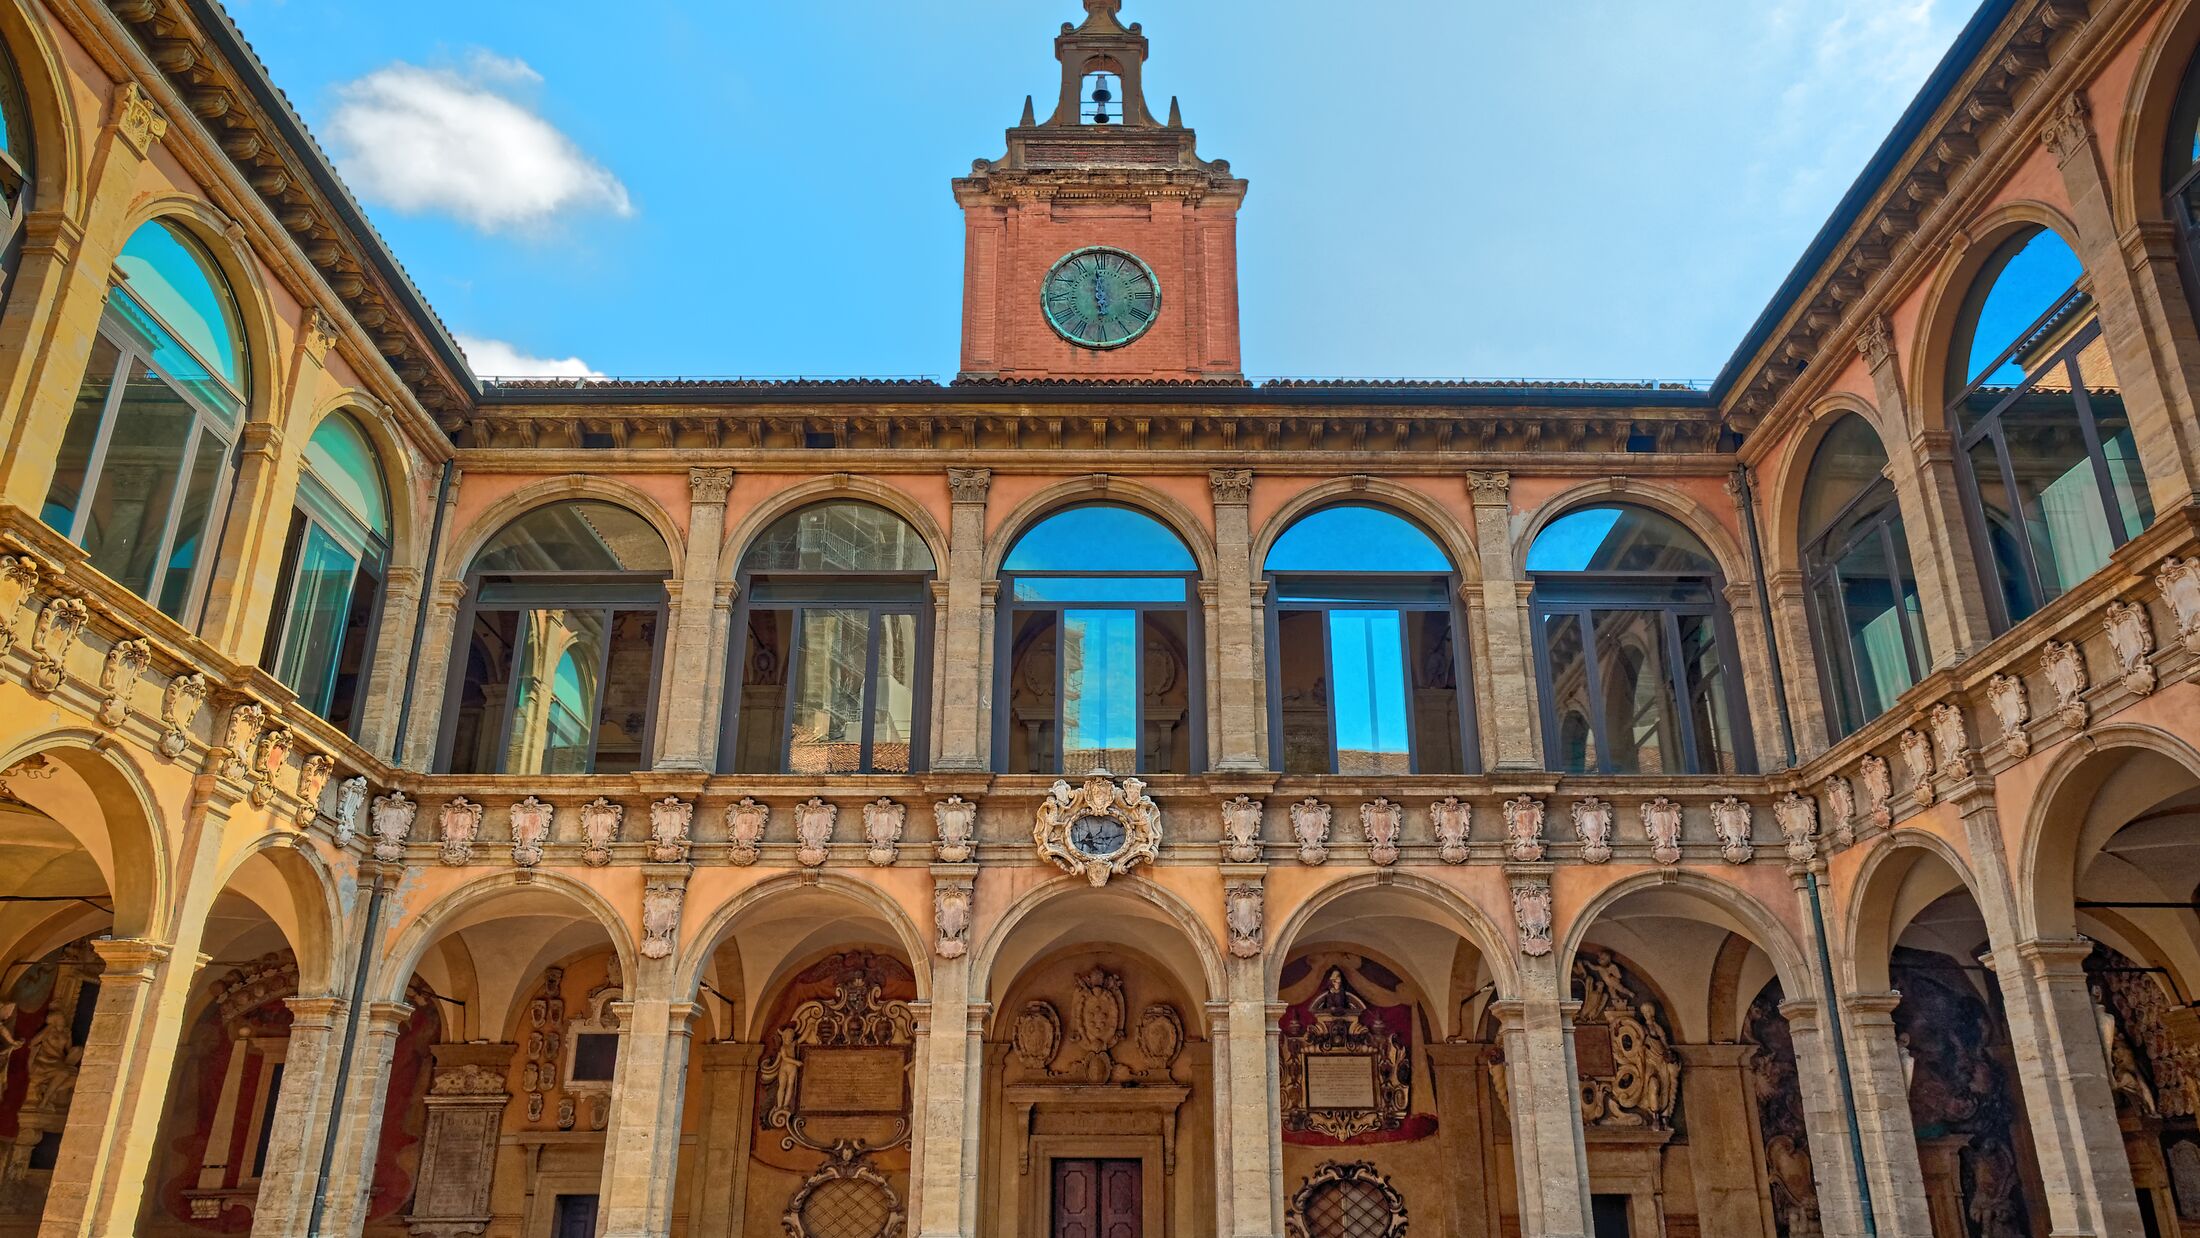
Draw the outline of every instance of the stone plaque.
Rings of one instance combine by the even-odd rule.
[[[1334,1054],[1308,1053],[1302,1058],[1307,1108],[1323,1110],[1373,1110],[1377,1107],[1374,1057],[1364,1054]]]
[[[1611,1028],[1607,1025],[1588,1025],[1576,1024],[1574,1031],[1577,1074],[1584,1079],[1608,1076],[1616,1070]]]
[[[906,1053],[901,1048],[829,1048],[812,1046],[803,1049],[798,1108],[804,1114],[871,1114],[900,1113],[904,1107]]]

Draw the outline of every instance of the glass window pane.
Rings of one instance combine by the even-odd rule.
[[[227,445],[210,432],[202,431],[198,438],[191,470],[176,518],[173,542],[164,574],[158,604],[163,612],[181,620],[190,606],[195,570],[208,538],[215,536],[217,493]],[[101,490],[107,486],[103,476]]]
[[[1410,772],[1401,625],[1398,611],[1339,611],[1329,614],[1329,641],[1339,774],[1401,774]]]
[[[69,534],[82,493],[106,403],[115,383],[120,350],[102,334],[93,342],[84,380],[77,395],[57,459],[56,469],[41,515],[46,524],[65,535]]]
[[[2042,228],[2014,236],[2000,248],[1979,273],[1966,302],[1951,352],[1951,392],[1978,382],[2007,390],[2023,381],[2027,356],[2038,357],[2038,350],[2022,350],[2002,359],[2042,317],[2066,299],[2084,271],[2070,247],[2053,231]]]
[[[849,502],[815,504],[777,519],[742,558],[742,571],[922,572],[934,570],[933,556],[913,528],[895,514],[868,504]]]
[[[1685,773],[1684,749],[1666,659],[1663,611],[1596,611],[1593,622],[1603,716],[1598,730],[1605,743],[1612,772],[1628,774]]]
[[[513,721],[505,745],[501,773],[581,774],[590,772],[590,741],[598,704],[607,615],[604,611],[554,608],[524,611],[514,663]]]
[[[140,363],[131,365],[104,457],[101,474],[85,518],[80,544],[86,549],[92,566],[143,597],[151,591],[163,533],[196,418],[189,403]]]
[[[660,533],[640,515],[613,504],[590,500],[574,500],[534,509],[509,523],[474,557],[474,572],[568,571],[573,572],[670,572],[672,559]]]
[[[2151,499],[2121,392],[2114,376],[2103,336],[2098,335],[2073,358],[2092,413],[2125,540],[2138,535],[2152,520]]]
[[[621,610],[612,614],[609,655],[593,758],[593,773],[618,773],[638,770],[647,766],[647,741],[653,684],[658,680],[655,656],[658,615],[655,610]]]
[[[1006,571],[1068,570],[1090,572],[1127,571],[1195,571],[1195,563],[1180,538],[1151,516],[1122,506],[1092,505],[1067,509],[1046,518],[1022,535],[1003,564]]]
[[[358,708],[365,689],[366,675],[370,667],[380,603],[380,579],[363,566],[355,576],[350,593],[350,604],[340,639],[332,690],[322,717],[348,734],[356,735],[359,720]]]
[[[1887,458],[1876,433],[1862,415],[1852,413],[1842,416],[1826,434],[1813,456],[1804,485],[1800,524],[1803,538],[1807,541],[1823,536],[1836,518],[1864,492],[1882,481]]]
[[[1188,617],[1182,612],[1147,612],[1142,617],[1144,645],[1140,690],[1141,746],[1139,771],[1153,773],[1191,773],[1191,663],[1189,658]]]
[[[1017,577],[1014,582],[1014,600],[1038,602],[1071,602],[1182,603],[1187,595],[1187,582],[1181,577]]]
[[[1396,514],[1377,508],[1357,504],[1322,509],[1298,520],[1279,537],[1267,555],[1266,572],[1449,572],[1453,568],[1447,557],[1425,532]]]
[[[222,273],[197,242],[166,222],[154,221],[141,226],[126,243],[114,264],[129,298],[149,313],[164,335],[179,343],[232,389],[243,394],[243,334],[235,299]],[[201,367],[177,357],[171,369],[186,383]]]
[[[1572,511],[1551,522],[1539,533],[1528,553],[1528,571],[1601,572],[1649,572],[1663,574],[1716,575],[1717,565],[1694,534],[1661,513],[1627,505],[1600,505]]]
[[[2105,564],[2114,547],[2097,476],[2087,450],[2072,397],[2068,393],[2035,389],[2002,414],[2001,423],[2021,501],[2024,532],[2047,599],[2063,592]]]
[[[1713,620],[1706,615],[1681,615],[1676,617],[1682,656],[1683,687],[1688,699],[1689,719],[1701,768],[1695,773],[1736,773],[1740,768],[1734,742],[1736,728],[1729,712],[1729,688]],[[1669,759],[1677,766],[1683,759],[1682,750],[1674,748]]]
[[[1138,731],[1137,616],[1131,612],[1106,610],[1072,610],[1064,613],[1062,627],[1062,773],[1079,776],[1103,769],[1116,773],[1133,772]]]
[[[1328,773],[1331,766],[1324,613],[1319,611],[1280,612],[1277,621],[1277,648],[1283,770],[1288,773]]]
[[[1012,617],[1011,673],[1008,688],[1008,727],[1009,771],[1023,773],[1055,772],[1058,767],[1056,747],[1056,715],[1058,699],[1058,625],[1055,612],[1016,612]]]
[[[0,164],[7,171],[0,175],[0,203],[11,209],[20,202],[34,174],[32,159],[32,133],[20,76],[5,48],[0,48],[0,152],[5,152]]]
[[[862,771],[865,672],[869,650],[869,611],[860,609],[806,608],[801,611],[792,709],[789,720],[789,771],[795,773],[853,773]]]
[[[1912,683],[1907,637],[1910,611],[1915,605],[1914,583],[1906,579],[1907,573],[1888,563],[1880,536],[1864,536],[1835,564],[1835,578],[1826,583],[1838,593],[1832,612],[1838,617],[1838,634],[1855,669],[1861,695],[1862,716],[1852,721],[1852,728],[1884,712]],[[1901,581],[1902,591],[1897,594],[1895,581]]]
[[[2026,572],[2025,531],[2002,476],[1999,455],[1991,439],[1980,439],[1969,450],[1969,462],[1992,556],[2010,622],[2020,621],[2037,609],[2038,604]]]
[[[1598,771],[1600,751],[1590,690],[1582,621],[1578,614],[1563,613],[1543,615],[1543,636],[1547,652],[1544,690],[1551,703],[1550,714],[1557,730],[1551,740],[1554,764],[1561,772],[1582,773]]]
[[[917,615],[907,613],[886,613],[879,615],[877,631],[877,672],[873,691],[871,772],[904,774],[912,769],[918,683]]]
[[[388,498],[375,452],[364,431],[350,415],[339,411],[323,419],[307,443],[304,453],[307,469],[371,532],[386,539],[389,532]]]
[[[514,654],[522,615],[512,611],[477,611],[464,649],[465,669],[456,709],[449,773],[489,773],[498,771]]]
[[[297,551],[289,590],[284,632],[275,670],[276,677],[295,691],[304,707],[325,717],[332,691],[357,568],[356,559],[316,524],[307,523]]]
[[[1414,768],[1421,773],[1463,773],[1466,769],[1465,739],[1461,720],[1456,653],[1450,611],[1405,611],[1408,667],[1412,682],[1414,734]]]
[[[793,611],[782,609],[754,609],[749,611],[743,659],[737,670],[742,677],[735,737],[734,773],[784,773],[779,741],[788,733],[783,723],[793,624]]]

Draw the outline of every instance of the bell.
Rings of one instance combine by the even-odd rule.
[[[1104,83],[1095,87],[1092,97],[1095,101],[1103,105],[1112,99],[1112,94]]]

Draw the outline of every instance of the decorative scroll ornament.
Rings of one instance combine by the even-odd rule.
[[[1431,803],[1429,810],[1431,830],[1438,846],[1438,856],[1442,862],[1455,865],[1465,863],[1469,857],[1472,805],[1453,795]]]
[[[23,609],[35,594],[43,570],[41,564],[28,554],[0,554],[0,653],[9,652],[23,634],[17,625]]]
[[[775,1050],[758,1071],[770,1097],[762,1121],[763,1129],[784,1131],[779,1147],[788,1151],[800,1146],[822,1151],[850,1150],[856,1153],[896,1146],[909,1136],[910,1127],[905,1104],[915,1031],[915,1016],[904,1002],[886,999],[882,982],[866,966],[850,965],[839,974],[832,997],[809,999],[797,1005],[786,1023],[777,1030]],[[890,1118],[894,1126],[887,1140],[874,1144],[858,1139],[839,1139],[826,1144],[810,1137],[802,1107],[802,1078],[814,1055],[842,1049],[899,1049],[904,1103],[877,1116]]]
[[[824,864],[829,855],[829,846],[837,818],[838,806],[815,796],[795,807],[795,828],[798,846],[797,853],[798,862],[807,867],[817,867]]]
[[[1885,829],[1891,824],[1892,779],[1890,766],[1884,758],[1874,754],[1867,754],[1859,761],[1859,776],[1865,788],[1869,815],[1874,824]]]
[[[1776,801],[1774,808],[1775,821],[1785,842],[1789,860],[1798,863],[1807,863],[1816,858],[1818,849],[1817,839],[1818,829],[1816,801],[1791,790]]]
[[[335,814],[335,843],[340,848],[348,847],[359,828],[362,814],[366,809],[370,786],[362,774],[340,783]]]
[[[441,810],[439,816],[439,835],[442,861],[445,865],[462,866],[471,862],[473,845],[478,835],[484,811],[483,806],[460,796],[448,802]]]
[[[840,1238],[848,1232],[843,1228],[826,1229],[812,1222],[813,1216],[839,1217],[852,1215],[865,1218],[863,1226],[876,1236],[898,1235],[907,1227],[904,1205],[885,1175],[854,1147],[838,1146],[827,1150],[829,1158],[808,1176],[790,1198],[781,1222],[789,1238]]]
[[[1332,818],[1331,808],[1314,797],[1310,796],[1290,806],[1289,817],[1293,833],[1298,845],[1300,861],[1304,864],[1318,866],[1326,862]]]
[[[1751,805],[1731,795],[1710,805],[1710,814],[1714,835],[1720,846],[1723,859],[1732,864],[1747,863],[1754,857],[1754,849],[1751,839],[1753,826]]]
[[[1400,805],[1380,797],[1374,801],[1362,804],[1359,811],[1361,823],[1370,861],[1375,865],[1386,867],[1395,863],[1399,856],[1398,842],[1401,830],[1403,810]]]
[[[1613,809],[1609,802],[1592,796],[1574,801],[1570,811],[1575,833],[1581,844],[1581,858],[1589,864],[1603,864],[1612,858],[1613,825]]]
[[[693,804],[672,795],[650,803],[650,835],[647,850],[648,862],[662,864],[685,863],[690,851]]]
[[[1224,858],[1230,863],[1257,863],[1261,858],[1261,831],[1264,809],[1264,803],[1242,794],[1221,803],[1222,847]]]
[[[2104,627],[2123,672],[2122,681],[2127,691],[2140,696],[2150,694],[2156,686],[2156,673],[2148,657],[2156,647],[2150,619],[2144,606],[2119,600],[2111,602],[2104,613]]]
[[[372,800],[371,812],[375,859],[384,862],[396,862],[403,859],[405,849],[417,812],[417,804],[406,797],[402,791],[394,789],[387,794]]]
[[[1066,780],[1056,780],[1049,796],[1042,801],[1035,819],[1033,837],[1038,854],[1072,874],[1085,876],[1093,887],[1103,886],[1110,878],[1156,858],[1162,838],[1161,810],[1145,792],[1145,782],[1129,777],[1118,783],[1104,773],[1095,773],[1074,791]]]
[[[1543,838],[1545,811],[1543,802],[1525,794],[1503,804],[1506,833],[1507,858],[1516,862],[1535,862],[1543,859],[1545,852]]]
[[[1229,946],[1232,956],[1240,958],[1253,958],[1261,953],[1264,921],[1264,892],[1260,884],[1231,885],[1226,892],[1226,920],[1230,939]]]
[[[1332,1161],[1321,1164],[1290,1199],[1285,1216],[1286,1238],[1327,1238],[1335,1231],[1327,1225],[1317,1230],[1310,1218],[1336,1210],[1342,1215],[1367,1216],[1367,1228],[1351,1231],[1362,1238],[1405,1238],[1409,1221],[1401,1193],[1368,1161],[1343,1163]]]
[[[539,864],[543,858],[545,845],[549,837],[554,813],[553,806],[530,794],[525,800],[514,803],[508,809],[512,860],[518,867],[531,868]]]
[[[2042,671],[2055,694],[2055,706],[2057,717],[2065,727],[2075,730],[2082,729],[2087,722],[2087,707],[2083,698],[2089,684],[2087,669],[2080,648],[2073,643],[2050,641],[2042,646],[2040,663]]]
[[[665,959],[671,954],[678,930],[685,891],[684,883],[651,881],[644,887],[642,905],[643,940],[640,954],[651,959]]]
[[[1668,865],[1677,864],[1682,856],[1681,846],[1682,814],[1681,806],[1663,795],[1640,804],[1640,815],[1646,839],[1652,846],[1654,859],[1659,863]]]
[[[249,763],[258,733],[265,720],[265,711],[259,704],[244,700],[231,708],[224,727],[220,764],[220,775],[234,782],[246,782],[250,777],[251,771]]]
[[[1670,1035],[1654,1003],[1638,1000],[1624,968],[1606,951],[1585,951],[1575,961],[1572,977],[1583,1000],[1574,1021],[1578,1056],[1582,1061],[1609,1060],[1610,1073],[1593,1073],[1585,1067],[1580,1087],[1584,1122],[1591,1125],[1669,1130],[1678,1099],[1681,1064],[1673,1050]]]
[[[2173,556],[2164,561],[2155,574],[2155,581],[2159,590],[2176,614],[2179,635],[2188,652],[2200,653],[2200,558],[2181,558]]]
[[[1830,824],[1832,836],[1837,845],[1846,846],[1854,842],[1853,821],[1856,804],[1853,787],[1846,777],[1834,773],[1822,784],[1826,807],[1826,817]]]
[[[1067,1027],[1070,1057],[1061,1074],[1080,1077],[1095,1085],[1111,1081],[1119,1072],[1112,1051],[1124,1038],[1127,1009],[1122,977],[1098,967],[1077,976]]]
[[[1903,731],[1899,739],[1899,750],[1913,783],[1913,793],[1920,806],[1933,804],[1937,793],[1934,781],[1934,760],[1931,741],[1924,733],[1912,729]]]
[[[935,833],[935,856],[942,863],[968,863],[975,855],[975,821],[978,805],[958,795],[951,795],[933,806]]]
[[[39,694],[50,694],[59,688],[66,678],[65,661],[69,651],[88,623],[90,615],[89,607],[82,598],[56,595],[40,609],[35,625],[32,646],[34,662],[30,676],[30,686]]]
[[[2001,747],[2011,759],[2022,759],[2030,753],[2030,738],[2025,727],[2031,715],[2028,698],[2022,678],[2011,674],[1997,673],[1990,679],[1985,699],[2002,727]]]
[[[1412,1070],[1409,1043],[1371,1009],[1368,1001],[1353,989],[1343,967],[1332,967],[1324,974],[1319,991],[1305,1004],[1303,1024],[1295,1009],[1288,1018],[1279,1045],[1279,1096],[1285,1131],[1311,1131],[1341,1142],[1379,1130],[1399,1131],[1410,1115]],[[1322,1069],[1339,1064],[1347,1066],[1371,1072],[1373,1085],[1362,1102],[1345,1107],[1318,1092]]]
[[[753,865],[759,857],[770,817],[770,806],[745,795],[740,801],[727,805],[724,813],[729,839],[728,858],[730,863],[741,866]]]
[[[600,796],[581,807],[578,814],[584,846],[583,861],[592,866],[605,866],[612,860],[611,845],[618,840],[623,819],[624,806]]]
[[[1552,892],[1548,882],[1540,879],[1516,879],[1510,884],[1511,896],[1516,922],[1520,935],[1520,951],[1525,956],[1539,958],[1551,954],[1554,910]]]
[[[330,755],[315,753],[305,758],[300,767],[297,785],[298,808],[295,819],[301,828],[309,825],[319,816],[321,796],[333,772],[334,760]]]
[[[253,763],[253,784],[249,799],[255,807],[265,807],[272,799],[274,792],[274,776],[285,764],[289,755],[295,746],[295,734],[288,727],[278,726],[262,732],[257,738]]]
[[[1034,1000],[1027,1003],[1012,1028],[1011,1045],[1018,1062],[1032,1072],[1047,1072],[1061,1044],[1063,1031],[1060,1019],[1053,1006],[1044,1000]]]
[[[110,728],[119,727],[127,719],[131,696],[152,658],[151,642],[141,638],[116,641],[107,651],[100,671],[99,684],[103,697],[98,717],[102,723]]]
[[[886,796],[862,806],[868,861],[877,866],[891,866],[898,857],[898,846],[903,833],[906,817],[906,808]]]
[[[160,744],[161,752],[170,760],[180,758],[188,746],[188,732],[199,714],[210,691],[210,685],[202,673],[190,672],[172,677],[162,690],[161,711],[164,731]]]
[[[1952,781],[1961,781],[1972,776],[1972,765],[1966,718],[1960,706],[1952,702],[1943,702],[1936,705],[1930,710],[1929,719],[1937,754],[1937,774]]]
[[[935,922],[937,930],[936,952],[942,959],[960,958],[966,953],[968,932],[972,921],[973,891],[969,885],[942,883],[935,886]]]

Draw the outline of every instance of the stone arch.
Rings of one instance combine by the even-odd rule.
[[[1254,574],[1259,575],[1276,540],[1302,518],[1326,507],[1358,503],[1388,511],[1419,527],[1446,553],[1462,583],[1480,580],[1480,559],[1471,531],[1461,525],[1451,512],[1422,492],[1379,478],[1335,478],[1312,485],[1292,496],[1267,519],[1251,540],[1251,563]]]
[[[299,451],[296,467],[303,474],[303,445],[327,418],[338,413],[349,413],[370,442],[382,471],[390,510],[390,558],[392,567],[418,567],[422,558],[429,504],[421,502],[417,487],[421,479],[417,455],[409,443],[392,430],[393,421],[381,403],[364,390],[348,388],[321,401],[296,429]]]
[[[17,780],[15,794],[65,827],[95,813],[105,829],[91,840],[71,829],[102,868],[113,905],[113,934],[120,938],[167,938],[172,932],[175,874],[165,834],[158,823],[169,819],[142,768],[106,735],[69,729],[30,740],[0,757],[0,768],[8,768],[36,754],[58,762],[74,774],[74,782],[63,784],[60,779]]]
[[[235,889],[256,903],[281,930],[298,962],[300,994],[335,993],[347,987],[349,979],[341,974],[344,945],[343,918],[337,891],[337,879],[318,849],[298,835],[277,830],[265,833],[247,843],[224,866],[218,877],[221,890]],[[278,889],[289,907],[269,905]]]
[[[1820,985],[1807,961],[1808,954],[1779,915],[1746,889],[1693,871],[1668,869],[1634,874],[1602,890],[1574,916],[1555,952],[1555,965],[1561,977],[1568,975],[1593,926],[1609,911],[1632,896],[1652,893],[1683,899],[1701,919],[1743,937],[1766,954],[1789,999],[1803,999],[1819,993]],[[1648,979],[1653,969],[1644,962],[1638,969]],[[1682,1012],[1668,1007],[1668,1018],[1678,1020]]]
[[[546,478],[523,486],[491,503],[450,539],[448,552],[438,565],[438,578],[453,583],[463,580],[483,546],[509,523],[534,509],[567,500],[594,499],[619,506],[646,520],[665,540],[671,564],[670,578],[679,579],[686,552],[684,530],[659,501],[637,488],[617,479],[587,474],[570,474]]]
[[[2166,219],[2161,184],[2165,151],[2176,98],[2186,70],[2200,50],[2200,3],[2183,0],[2172,4],[2145,45],[2126,92],[2115,133],[2098,135],[2112,147],[2104,152],[2109,167],[2110,205],[2119,235],[2141,222]]]
[[[1829,430],[1847,415],[1860,415],[1873,430],[1883,451],[1892,459],[1895,449],[1907,449],[1908,434],[1904,427],[1890,429],[1877,406],[1854,393],[1836,392],[1822,399],[1809,408],[1802,423],[1786,442],[1787,454],[1780,460],[1775,473],[1760,486],[1760,500],[1764,509],[1763,546],[1767,575],[1801,567],[1801,542],[1815,531],[1801,527],[1803,494],[1810,469]]]
[[[1584,481],[1567,488],[1545,500],[1522,525],[1514,547],[1514,561],[1524,567],[1530,547],[1546,526],[1557,518],[1577,508],[1600,502],[1628,504],[1643,507],[1673,518],[1699,539],[1720,567],[1725,584],[1747,583],[1753,578],[1748,562],[1732,532],[1710,508],[1688,495],[1662,483],[1624,477],[1603,477]],[[1738,631],[1737,636],[1747,644],[1747,636]]]
[[[728,530],[721,547],[721,579],[730,582],[736,577],[740,560],[759,535],[775,521],[802,508],[833,501],[854,501],[876,506],[906,521],[916,532],[933,557],[936,573],[944,578],[949,560],[949,538],[932,512],[912,495],[899,487],[872,477],[818,477],[778,491],[753,507]]]
[[[1119,878],[1103,887],[1094,887],[1076,878],[1065,875],[1043,882],[1025,893],[1002,914],[971,955],[972,1001],[989,1000],[998,992],[1002,992],[1027,965],[1064,944],[1059,938],[1044,943],[1017,960],[1007,976],[996,975],[1006,955],[1005,948],[1019,936],[1019,929],[1036,921],[1037,914],[1070,901],[1101,900],[1142,904],[1154,912],[1143,919],[1168,925],[1191,947],[1194,971],[1177,968],[1180,985],[1198,1000],[1219,1001],[1227,989],[1222,953],[1209,926],[1181,896],[1153,881],[1133,877]],[[1148,950],[1167,960],[1168,952]]]
[[[1851,888],[1845,913],[1836,917],[1835,924],[1845,926],[1849,941],[1839,955],[1846,960],[1846,982],[1854,993],[1883,993],[1892,988],[1890,959],[1894,947],[1913,912],[1960,887],[1977,903],[1978,887],[1967,858],[1941,837],[1921,829],[1899,828],[1874,842]],[[1922,861],[1938,860],[1952,880],[1906,912],[1896,902],[1898,894]]]
[[[988,539],[985,558],[985,579],[997,579],[1010,549],[1026,531],[1057,510],[1086,503],[1112,503],[1136,509],[1158,520],[1181,540],[1192,555],[1201,579],[1213,580],[1216,569],[1216,552],[1210,527],[1200,516],[1175,498],[1136,480],[1097,473],[1065,479],[1028,497],[997,524]]]
[[[382,961],[369,983],[370,1000],[400,1001],[429,948],[453,931],[464,927],[462,916],[475,908],[526,893],[546,895],[572,904],[604,930],[626,976],[637,975],[638,954],[625,918],[594,888],[567,875],[551,870],[500,873],[473,879],[448,892],[410,919],[382,952]],[[474,1018],[487,1019],[486,1013],[476,1012]]]
[[[746,888],[713,909],[684,939],[678,958],[672,990],[694,999],[717,950],[744,920],[771,912],[774,904],[806,891],[853,903],[887,925],[914,975],[919,1000],[930,1000],[930,947],[926,935],[901,904],[872,884],[831,871],[777,874]],[[746,977],[755,993],[768,993],[784,980],[785,958],[771,974]],[[751,1022],[763,1015],[759,1003],[749,1001],[740,1016]]]
[[[45,26],[29,17],[24,5],[0,5],[0,41],[21,75],[35,154],[33,201],[37,213],[52,211],[74,220],[82,205],[84,162],[77,134],[83,131],[61,56]]]
[[[209,203],[184,193],[166,193],[138,199],[119,226],[115,238],[116,252],[143,225],[157,221],[180,227],[202,246],[226,280],[237,304],[246,355],[244,359],[247,389],[241,421],[278,424],[285,414],[280,401],[284,374],[278,338],[278,322],[260,264],[241,228]]]
[[[2077,933],[2075,904],[2080,862],[2089,844],[2097,847],[2125,823],[2117,820],[2104,834],[2087,807],[2099,792],[2135,758],[2165,762],[2192,782],[2200,783],[2200,752],[2186,741],[2163,730],[2143,724],[2117,723],[2095,728],[2082,742],[2064,745],[2042,775],[2025,820],[2017,869],[2014,878],[2018,937],[2069,938]]]
[[[2076,224],[2055,207],[2040,201],[2028,199],[2004,203],[1967,227],[1968,244],[1944,261],[1928,282],[1917,327],[1919,337],[1902,355],[1909,359],[1905,378],[1913,415],[1920,428],[1944,429],[1951,393],[1947,390],[1946,371],[1957,316],[1975,280],[1998,248],[2016,232],[2032,226],[2055,232],[2083,262]]]
[[[1343,900],[1368,891],[1394,892],[1433,911],[1438,922],[1450,928],[1480,952],[1495,982],[1497,1000],[1511,1000],[1521,993],[1521,983],[1511,936],[1460,891],[1441,881],[1410,871],[1363,872],[1334,880],[1317,888],[1272,932],[1265,956],[1264,991],[1272,1001],[1279,990],[1280,974],[1316,915]]]

